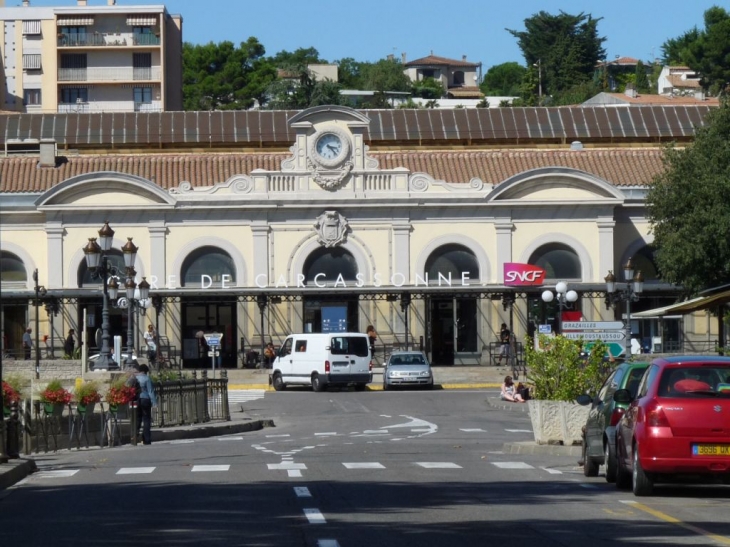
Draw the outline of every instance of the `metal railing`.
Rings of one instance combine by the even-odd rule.
[[[59,33],[57,47],[93,47],[116,46],[159,46],[161,42],[160,36],[152,34],[130,33],[110,33],[90,32],[92,33],[68,34]]]

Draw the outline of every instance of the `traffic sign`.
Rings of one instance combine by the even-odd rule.
[[[624,345],[620,343],[616,342],[606,342],[607,350],[607,354],[612,357],[617,358],[624,354],[626,349]],[[587,351],[590,351],[592,347],[595,343],[591,342],[587,344],[586,343],[585,347]]]
[[[222,333],[208,333],[204,335],[207,345],[211,347],[216,346],[220,346],[223,335]]]
[[[618,321],[598,321],[594,322],[582,321],[563,321],[561,331],[580,330],[587,330],[585,331],[594,330],[620,330],[625,328],[624,322]]]
[[[568,339],[575,340],[582,339],[587,341],[591,340],[612,341],[620,341],[625,339],[625,332],[621,331],[596,331],[592,332],[569,332],[563,333],[563,337]]]
[[[208,352],[208,356],[211,357],[215,357],[219,356],[219,350],[218,352],[216,348],[215,350],[209,350]]]

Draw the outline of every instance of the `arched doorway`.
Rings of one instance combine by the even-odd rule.
[[[23,355],[22,344],[22,336],[27,324],[27,305],[9,304],[5,301],[1,305],[2,313],[0,313],[2,333],[1,350],[3,356],[7,355],[19,358]],[[27,288],[27,276],[25,264],[19,257],[9,251],[0,251],[0,284],[3,290],[14,288]]]
[[[427,299],[427,331],[429,335],[426,348],[430,353],[432,363],[436,365],[452,365],[469,355],[475,354],[478,350],[477,298],[442,296]],[[466,278],[477,283],[481,277],[476,257],[472,251],[466,247],[458,244],[447,244],[435,249],[426,261],[424,275],[430,286],[461,286],[462,280]]]
[[[208,355],[209,349],[202,334],[217,332],[223,334],[216,367],[233,368],[237,367],[237,327],[236,300],[234,296],[217,298],[205,297],[203,293],[208,289],[236,286],[237,274],[233,259],[226,251],[214,246],[203,246],[191,252],[183,261],[180,274],[181,284],[184,288],[199,288],[201,294],[194,296],[186,296],[181,299],[182,331],[183,348],[182,355],[185,368],[207,368],[213,366],[213,358]]]
[[[304,332],[354,332],[359,331],[358,316],[358,297],[345,295],[329,296],[325,294],[320,294],[316,296],[308,296],[304,298]],[[302,273],[305,279],[305,286],[317,288],[353,286],[357,281],[358,266],[355,257],[348,251],[341,247],[329,248],[321,247],[309,255],[304,264]]]

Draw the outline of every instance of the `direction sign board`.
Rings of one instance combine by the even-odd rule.
[[[563,333],[563,337],[568,339],[575,340],[582,339],[588,341],[596,340],[607,341],[620,341],[625,339],[625,332],[621,331],[596,331],[592,332],[569,332]]]
[[[625,353],[625,345],[617,342],[606,342],[607,352],[609,356],[616,358],[620,357],[621,355]],[[591,342],[585,345],[586,350],[590,351],[594,344],[595,343]]]
[[[597,321],[593,322],[583,321],[564,321],[562,324],[562,331],[579,330],[584,330],[588,331],[593,330],[620,330],[625,328],[624,322],[618,321]]]
[[[216,346],[220,346],[223,335],[222,333],[208,333],[204,335],[207,345],[211,347]]]

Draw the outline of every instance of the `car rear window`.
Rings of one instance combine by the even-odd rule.
[[[370,357],[370,351],[367,337],[363,336],[335,336],[331,338],[330,350],[332,354],[339,355],[355,355],[359,357]]]
[[[730,398],[730,366],[705,366],[669,367],[664,369],[659,382],[658,395],[668,397],[723,397]]]

